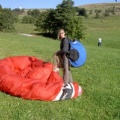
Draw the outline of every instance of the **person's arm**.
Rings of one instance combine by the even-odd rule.
[[[69,41],[66,37],[63,41],[63,47],[61,51],[64,53],[68,52],[69,50]]]
[[[63,43],[62,42],[63,46],[60,51],[56,52],[56,55],[68,53],[69,49],[69,40],[66,38],[62,41]]]

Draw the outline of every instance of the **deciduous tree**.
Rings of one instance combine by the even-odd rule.
[[[3,9],[1,13],[0,14],[0,31],[13,31],[14,30],[14,26],[15,18],[13,13],[11,9]]]

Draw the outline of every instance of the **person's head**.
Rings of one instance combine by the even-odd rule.
[[[65,38],[65,33],[64,29],[60,29],[58,32],[58,39],[61,40],[64,38]]]

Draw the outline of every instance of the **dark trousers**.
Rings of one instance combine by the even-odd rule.
[[[101,44],[102,43],[98,42],[98,46],[101,46]]]

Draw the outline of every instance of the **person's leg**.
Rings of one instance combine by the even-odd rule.
[[[59,56],[55,55],[54,58],[54,62],[55,68],[63,68],[63,79],[65,84],[68,83],[73,82],[71,71],[70,71],[68,58],[67,58],[65,54],[63,57],[60,55]]]
[[[63,63],[61,57],[61,55],[54,55],[54,62],[55,68],[61,68]]]
[[[69,62],[67,57],[66,56],[65,54],[63,57],[63,79],[65,84],[68,83],[72,82],[73,80],[72,79],[72,75],[69,68]]]
[[[69,71],[69,82],[73,82],[72,74],[70,70]]]
[[[99,43],[98,41],[98,45],[99,47]]]

